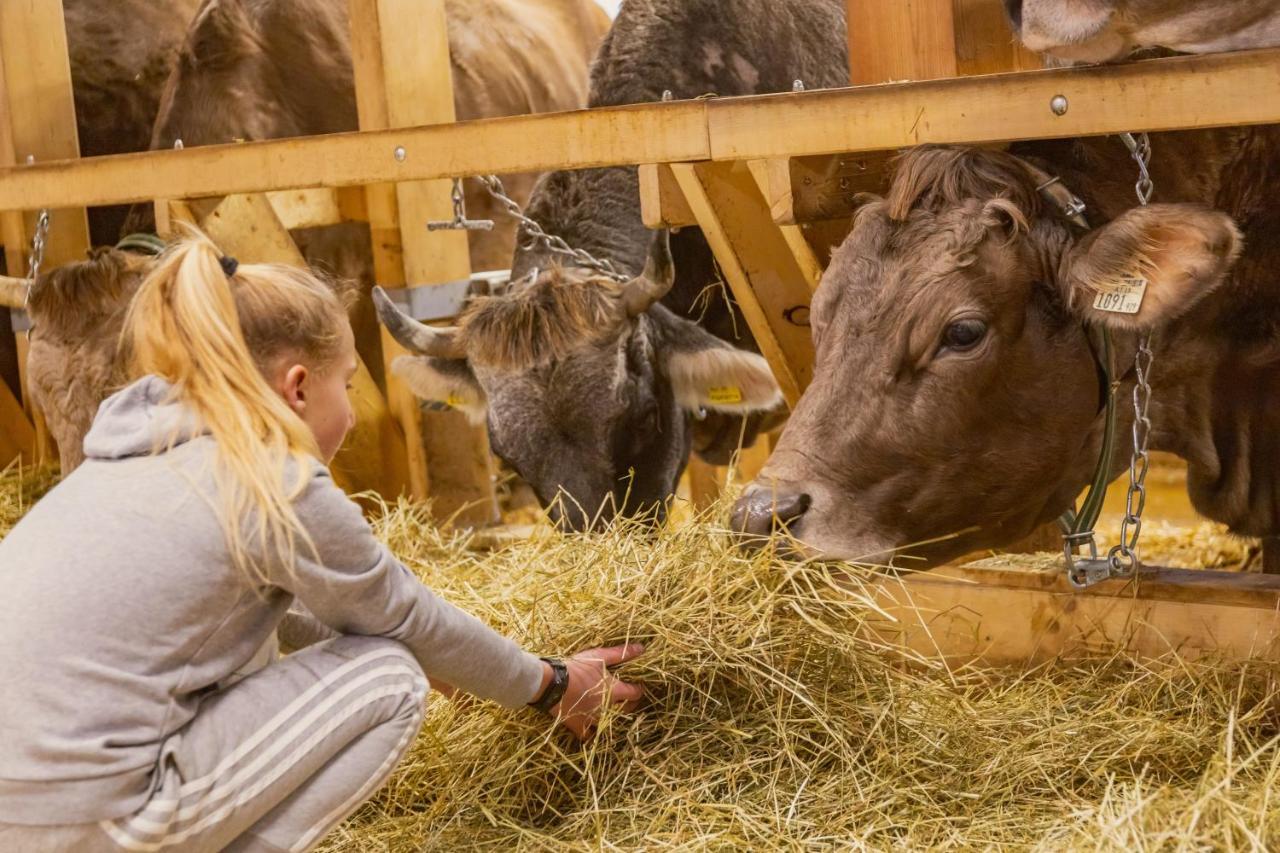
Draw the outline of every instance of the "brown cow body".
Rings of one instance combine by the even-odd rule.
[[[1155,330],[1151,446],[1186,458],[1192,501],[1198,510],[1243,535],[1275,537],[1280,528],[1280,293],[1275,270],[1280,269],[1280,219],[1266,193],[1280,175],[1280,128],[1262,128],[1153,135],[1154,206],[1132,211],[1134,166],[1116,138],[1023,144],[1014,150],[1057,175],[1088,202],[1094,231],[1077,233],[1034,192],[1039,179],[1012,155],[961,149],[920,149],[905,155],[888,200],[867,206],[823,279],[812,308],[818,358],[814,377],[769,463],[735,510],[739,528],[766,534],[774,520],[784,521],[807,553],[842,558],[882,558],[903,548],[932,562],[1011,542],[1066,510],[1088,480],[1100,447],[1099,387],[1086,328],[1106,323],[1115,330],[1121,373],[1131,364],[1140,328]],[[1150,280],[1138,315],[1109,314],[1091,307],[1097,283],[1134,273]],[[1129,371],[1121,386],[1121,438],[1115,460],[1117,474],[1128,460],[1133,375]],[[1244,237],[1240,262],[1227,272],[1240,244],[1226,215],[1171,201],[1216,206],[1237,220]]]
[[[64,0],[64,11],[81,157],[98,156],[147,150],[162,94],[188,25],[200,0]],[[92,210],[90,217],[91,240],[94,245],[113,244],[119,238],[127,206]]]
[[[152,139],[152,148],[169,148],[179,139],[187,146],[348,131],[358,128],[346,0],[205,0],[183,45],[179,63],[167,87]],[[446,7],[456,117],[461,120],[573,109],[586,103],[588,64],[609,23],[595,0],[447,0]],[[469,217],[495,219],[493,232],[471,232],[471,263],[476,270],[506,267],[514,247],[515,226],[486,194],[469,185],[466,189]],[[358,228],[341,226],[302,236],[300,246],[309,261],[348,277],[369,280],[368,249],[356,250]],[[522,175],[506,180],[513,197],[527,199],[534,176]]]
[[[1158,47],[1189,53],[1207,53],[1268,47],[1280,44],[1280,5],[1273,0],[1005,0],[1005,8],[1021,40],[1030,48],[1063,62],[1100,62],[1122,59],[1138,49]]]

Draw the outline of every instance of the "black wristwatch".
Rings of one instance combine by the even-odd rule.
[[[568,670],[564,662],[558,659],[544,657],[540,659],[545,662],[551,667],[553,674],[552,680],[539,698],[529,703],[529,706],[545,714],[550,714],[553,707],[560,702],[568,685]]]

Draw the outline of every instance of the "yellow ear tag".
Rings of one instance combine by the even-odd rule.
[[[1144,297],[1148,281],[1138,276],[1124,276],[1115,281],[1097,284],[1098,291],[1093,302],[1093,307],[1098,310],[1112,313],[1133,314],[1138,313]]]
[[[720,405],[741,403],[743,399],[742,390],[737,386],[722,386],[708,388],[707,396],[710,403]]]
[[[450,408],[462,408],[466,403],[466,399],[459,395],[450,393],[444,401]]]

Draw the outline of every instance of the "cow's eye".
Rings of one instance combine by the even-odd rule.
[[[954,351],[961,352],[969,350],[976,346],[985,337],[987,330],[986,323],[978,319],[965,319],[951,323],[946,329],[942,338],[942,347]]]

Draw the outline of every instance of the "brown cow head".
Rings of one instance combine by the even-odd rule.
[[[87,261],[65,265],[42,275],[31,289],[28,306],[32,325],[27,369],[31,392],[45,417],[52,436],[57,443],[64,477],[83,461],[82,441],[102,401],[124,382],[124,367],[116,352],[128,302],[153,264],[153,258],[112,249],[97,249]]]
[[[1280,45],[1280,7],[1272,0],[1113,0],[1003,0],[1014,30],[1028,48],[1067,62],[1101,62],[1122,59],[1138,48],[1160,47],[1191,53],[1206,53]]]
[[[689,419],[704,409],[740,413],[771,409],[780,404],[780,391],[762,357],[733,347],[655,303],[671,285],[674,275],[666,234],[655,237],[643,274],[623,285],[579,270],[551,269],[505,295],[474,299],[453,329],[431,328],[400,313],[379,289],[374,291],[380,314],[390,333],[416,356],[399,358],[392,367],[420,397],[464,410],[475,420],[487,419],[493,450],[527,480],[561,527],[578,530],[609,521],[615,514],[662,517],[690,450]]]
[[[735,527],[766,536],[777,522],[785,523],[804,551],[826,557],[876,559],[903,548],[929,560],[948,559],[974,549],[1008,544],[1064,511],[1086,483],[1097,459],[1102,429],[1099,382],[1088,327],[1105,324],[1117,330],[1122,360],[1133,354],[1133,330],[1154,329],[1187,311],[1222,280],[1239,249],[1239,234],[1228,216],[1196,206],[1157,204],[1133,210],[1083,235],[1042,202],[1028,166],[1011,155],[976,149],[921,148],[902,157],[889,196],[864,206],[819,285],[810,314],[817,353],[814,381],[805,392],[768,464],[735,508]],[[1095,299],[1136,278],[1147,282],[1137,313],[1109,313],[1094,307]]]

